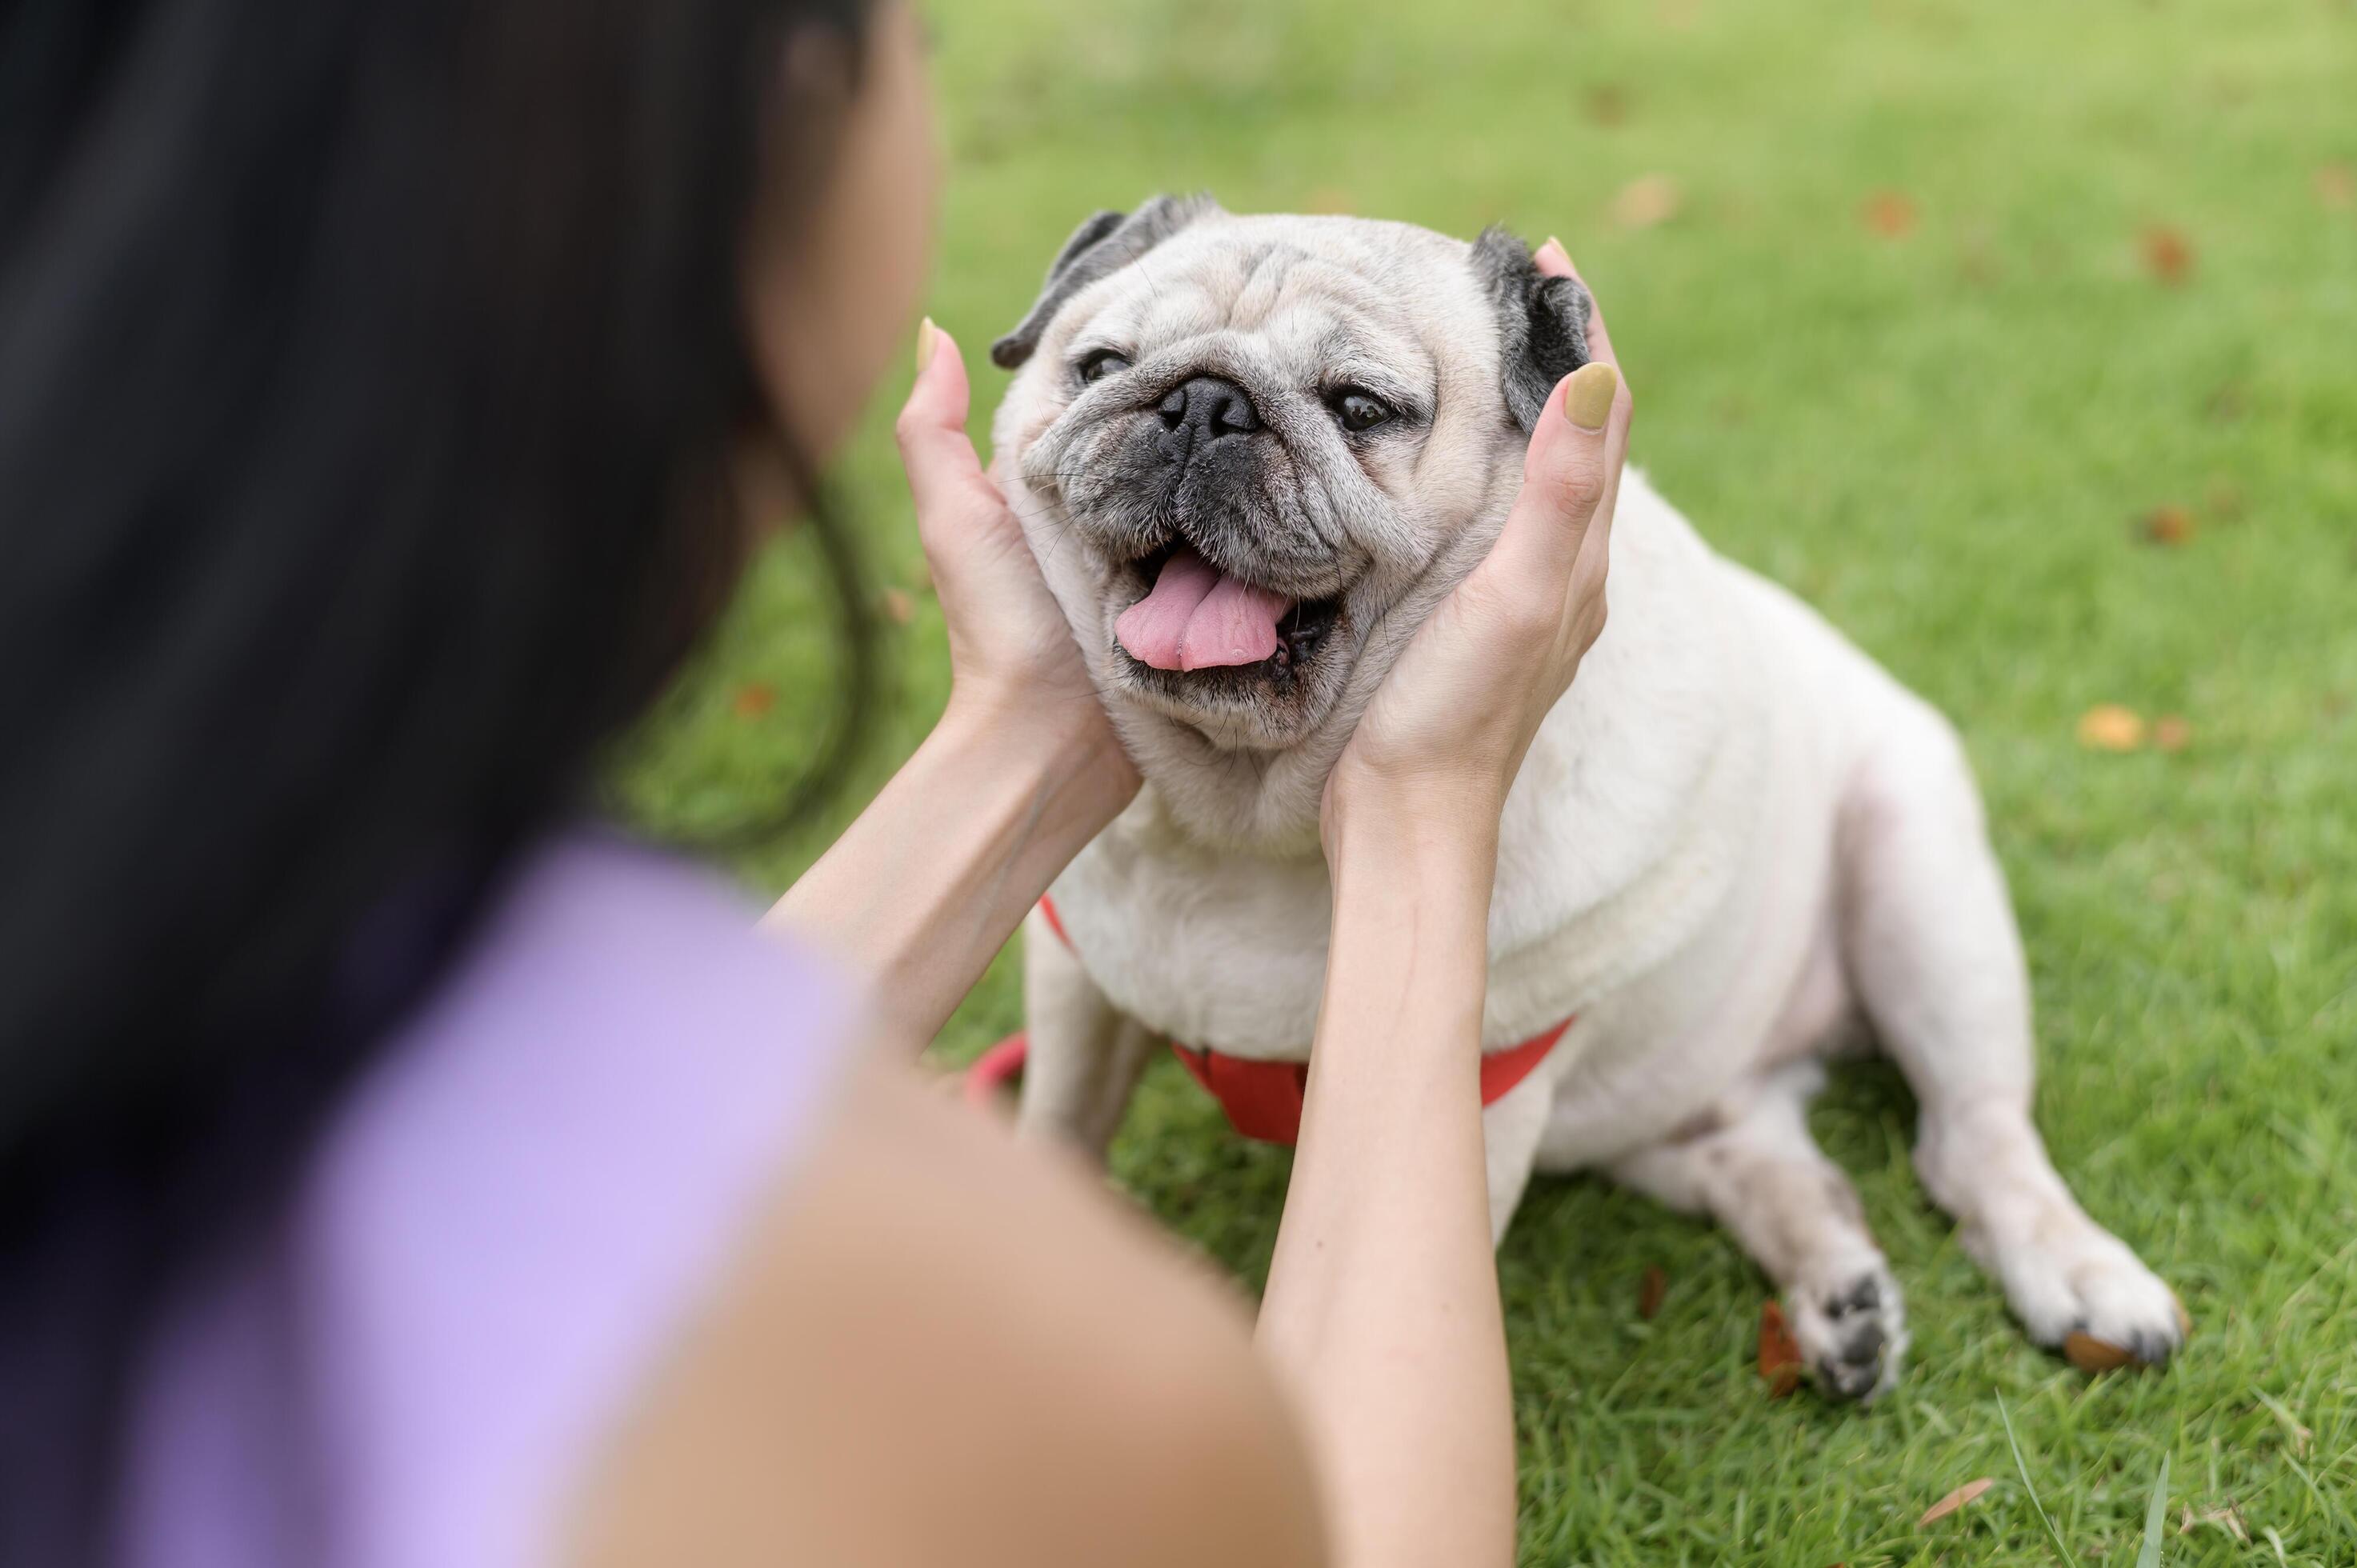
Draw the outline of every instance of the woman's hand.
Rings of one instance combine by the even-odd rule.
[[[1113,764],[1128,778],[1124,800],[1137,789],[1137,776],[1122,753],[1062,612],[1047,585],[1019,522],[980,461],[966,429],[971,397],[969,381],[956,341],[929,320],[920,328],[917,378],[895,429],[914,500],[920,537],[946,620],[952,671],[952,713],[970,713],[992,724],[1039,728],[1039,745]]]
[[[1372,700],[1329,780],[1324,802],[1327,831],[1357,801],[1379,799],[1427,815],[1437,811],[1493,830],[1509,789],[1539,725],[1570,684],[1586,652],[1604,628],[1609,532],[1633,410],[1598,307],[1587,328],[1593,361],[1560,383],[1542,412],[1528,449],[1523,490],[1490,554],[1420,628]],[[1535,256],[1542,272],[1576,276],[1560,244],[1551,240]]]
[[[981,467],[965,430],[970,388],[955,342],[929,323],[920,340],[918,378],[897,426],[921,539],[946,618],[952,669],[952,695],[940,723],[853,825],[775,906],[768,923],[823,940],[873,979],[873,1004],[895,1036],[921,1044],[934,1036],[1050,883],[1136,794],[1140,776],[1118,743],[1064,618],[1004,497]]]

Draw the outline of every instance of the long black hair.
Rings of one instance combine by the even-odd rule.
[[[339,1087],[429,984],[517,848],[581,803],[603,745],[657,694],[728,595],[748,543],[728,485],[729,453],[761,408],[742,316],[744,245],[757,190],[817,191],[840,105],[785,102],[788,42],[806,27],[836,35],[855,66],[866,0],[7,0],[0,5],[0,1561],[85,1560],[139,1315],[173,1270],[271,1196]],[[820,557],[848,570],[839,538]]]

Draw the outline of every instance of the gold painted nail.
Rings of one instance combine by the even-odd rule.
[[[1574,425],[1591,434],[1602,430],[1609,421],[1619,386],[1619,374],[1611,364],[1593,360],[1572,374],[1566,386],[1564,405],[1566,415]]]
[[[935,346],[938,329],[929,315],[920,323],[915,344],[915,368],[918,374],[921,375],[930,363]]]

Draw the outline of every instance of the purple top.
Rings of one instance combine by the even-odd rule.
[[[750,1221],[778,1189],[830,1086],[852,1019],[846,991],[814,964],[755,934],[751,911],[704,872],[612,838],[581,835],[557,842],[523,868],[468,951],[340,1107],[283,1219],[256,1247],[197,1282],[167,1309],[142,1380],[121,1518],[123,1568],[516,1568],[551,1560],[588,1467],[691,1315],[713,1293]]]

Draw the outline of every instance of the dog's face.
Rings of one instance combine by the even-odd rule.
[[[1487,549],[1518,484],[1530,424],[1555,382],[1585,360],[1587,299],[1574,283],[1540,277],[1522,242],[1494,231],[1472,245],[1405,225],[1339,218],[1231,217],[1208,202],[1157,199],[1133,215],[1101,213],[1072,236],[1028,319],[993,350],[999,364],[1023,368],[998,417],[998,469],[1126,744],[1182,822],[1211,842],[1267,846],[1314,833],[1318,790],[1364,703],[1416,624]]]

